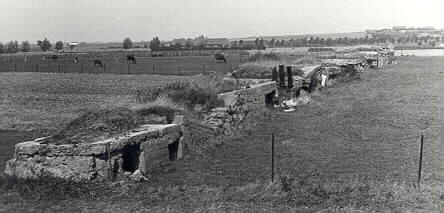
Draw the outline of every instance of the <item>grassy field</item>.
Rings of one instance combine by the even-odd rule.
[[[74,64],[74,56],[70,55],[60,56],[60,59],[54,60],[49,59],[45,60],[41,59],[42,55],[28,55],[28,62],[24,62],[23,55],[16,55],[9,58],[10,62],[6,61],[8,57],[2,56],[0,62],[0,72],[41,72],[64,73],[97,73],[120,74],[147,74],[170,75],[192,75],[199,74],[211,71],[221,72],[225,73],[237,68],[241,61],[247,60],[247,58],[238,54],[230,54],[226,56],[228,63],[216,63],[214,56],[194,56],[172,57],[160,57],[136,56],[137,64],[131,64],[128,66],[125,55],[122,53],[121,55],[105,54],[96,56],[82,54],[78,54],[79,62]],[[98,59],[105,63],[104,67],[96,67],[92,61]]]
[[[177,162],[176,170],[152,177],[149,183],[112,183],[105,185],[91,185],[59,184],[49,180],[44,183],[19,183],[0,179],[0,208],[5,212],[21,212],[33,210],[84,212],[90,211],[121,212],[135,211],[144,212],[192,212],[197,211],[208,212],[241,211],[264,212],[289,211],[306,212],[321,211],[325,212],[378,211],[392,210],[396,212],[420,211],[427,212],[441,212],[443,208],[443,136],[442,132],[443,126],[443,64],[442,57],[408,57],[399,59],[399,63],[381,71],[369,70],[361,76],[362,80],[343,82],[313,95],[311,104],[298,107],[295,113],[261,111],[251,116],[249,130],[225,139],[222,144],[200,155],[188,155],[184,160]],[[5,159],[12,157],[12,145],[27,137],[22,131],[28,129],[52,131],[63,125],[64,119],[72,118],[85,108],[132,103],[134,89],[150,84],[157,84],[167,80],[160,76],[125,76],[18,73],[2,73],[0,86],[2,121],[1,128],[21,131],[3,133],[0,142],[3,152],[2,165]],[[422,190],[415,188],[419,145],[418,136],[421,131],[425,136]],[[270,133],[276,134],[277,182],[270,184]]]

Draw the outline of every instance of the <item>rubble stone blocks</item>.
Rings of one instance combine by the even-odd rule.
[[[15,145],[14,159],[9,160],[6,164],[5,173],[11,176],[26,179],[39,179],[47,177],[54,177],[77,182],[88,181],[97,181],[114,178],[126,172],[134,173],[139,172],[144,175],[148,176],[153,172],[164,167],[170,166],[172,160],[176,160],[183,156],[182,151],[182,130],[180,125],[175,124],[143,125],[137,128],[125,135],[107,139],[92,143],[68,144],[59,145],[42,143],[43,139],[19,143]]]

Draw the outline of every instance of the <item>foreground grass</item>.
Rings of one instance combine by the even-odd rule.
[[[404,182],[394,182],[389,180],[377,181],[348,176],[333,179],[329,179],[315,174],[303,174],[298,176],[281,176],[273,183],[258,181],[241,186],[177,185],[122,182],[115,182],[107,184],[84,184],[68,183],[50,179],[43,182],[27,181],[22,181],[1,177],[0,182],[0,211],[5,212],[89,212],[169,212],[223,212],[227,211],[246,212],[286,212],[290,211],[305,212],[321,211],[326,212],[382,211],[409,212],[409,211],[440,212],[443,206],[443,198],[442,189],[436,185],[422,184],[421,189]]]

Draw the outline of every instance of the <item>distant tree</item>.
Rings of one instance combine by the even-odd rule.
[[[238,41],[236,40],[232,42],[232,47],[237,48],[238,46]]]
[[[254,41],[255,44],[255,46],[258,50],[259,48],[259,38],[256,38],[255,43]]]
[[[46,37],[43,41],[39,40],[37,41],[37,45],[40,46],[41,50],[45,52],[49,50],[52,46],[50,42]]]
[[[132,48],[132,44],[133,46],[131,39],[127,37],[127,38],[124,39],[122,44],[124,49],[128,49]]]
[[[161,43],[158,37],[155,37],[150,41],[150,45],[149,46],[151,50],[156,50],[160,49],[161,45],[160,45]]]
[[[4,52],[4,46],[0,41],[0,54],[3,54]]]
[[[58,51],[62,50],[64,47],[64,45],[62,41],[57,41],[55,45],[55,49]]]
[[[432,47],[436,47],[436,42],[435,41],[431,41],[430,44]]]
[[[349,41],[348,37],[344,37],[343,39],[343,43],[346,45],[350,44],[349,43]]]
[[[9,53],[17,53],[19,50],[19,46],[17,41],[10,41],[7,46],[7,48],[6,52]]]
[[[239,47],[242,47],[244,43],[244,41],[243,40],[239,40]]]
[[[274,38],[272,38],[269,43],[270,47],[274,47],[275,45],[276,39]]]
[[[23,41],[21,44],[21,50],[24,54],[25,53],[30,51],[30,43],[27,41]]]
[[[193,43],[192,39],[187,39],[185,43],[185,47],[189,49],[191,49],[193,47]]]
[[[295,41],[292,37],[288,42],[288,45],[292,47],[296,46],[295,45]]]
[[[196,44],[194,44],[200,48],[205,48],[207,44],[207,38],[203,35],[200,36],[196,38]]]
[[[183,45],[179,42],[177,42],[173,44],[173,48],[176,49],[180,49],[182,46]]]
[[[326,46],[331,46],[332,44],[332,38],[327,38],[325,44],[326,42]]]

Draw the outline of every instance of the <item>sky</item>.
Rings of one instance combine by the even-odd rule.
[[[443,0],[0,0],[0,42],[28,40],[33,43],[46,37],[51,41],[60,40],[67,42],[77,41],[94,42],[122,41],[125,37],[129,37],[134,41],[149,41],[156,35],[162,40],[170,40],[174,38],[191,37],[196,37],[203,34],[208,37],[226,37],[231,38],[255,36],[284,35],[350,32],[363,31],[367,29],[389,28],[393,26],[432,26],[439,29],[443,28]]]

